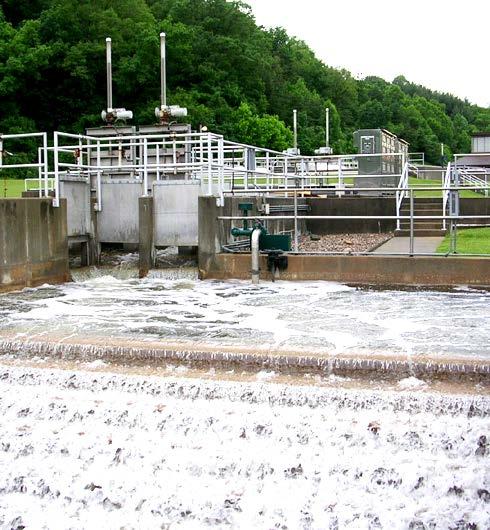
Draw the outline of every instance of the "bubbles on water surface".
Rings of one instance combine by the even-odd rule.
[[[0,297],[0,331],[42,333],[91,337],[127,337],[139,339],[179,339],[250,347],[299,348],[316,351],[367,353],[386,352],[410,356],[425,354],[484,356],[490,353],[490,292],[458,289],[449,292],[376,290],[355,288],[331,282],[290,282],[262,283],[255,287],[247,281],[197,281],[194,268],[188,271],[154,271],[152,275],[142,280],[135,278],[119,278],[105,271],[101,275],[58,287],[46,286]]]

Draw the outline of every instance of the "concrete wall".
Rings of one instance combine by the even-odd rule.
[[[343,197],[341,198],[308,198],[307,201],[311,209],[308,215],[348,215],[353,216],[368,215],[375,216],[396,215],[396,202],[395,198],[387,197]],[[375,220],[340,220],[308,220],[306,223],[307,229],[312,233],[320,235],[340,233],[374,233],[395,231],[396,225],[396,221],[392,220],[381,221]]]
[[[372,284],[386,286],[405,286],[409,285],[428,286],[452,286],[457,285],[490,286],[490,259],[481,258],[429,257],[338,256],[288,255],[288,269],[280,272],[279,279],[284,280],[319,280],[334,281],[351,284]],[[200,279],[251,279],[251,254],[218,254],[206,262],[199,260]],[[261,279],[272,280],[267,270],[266,257],[261,255],[260,269]],[[207,269],[206,265],[213,265]]]
[[[198,246],[198,199],[201,186],[197,181],[180,181],[158,181],[153,184],[154,232],[155,246]]]
[[[29,286],[34,286],[46,283],[61,283],[69,280],[66,200],[62,200],[59,208],[53,208],[51,199],[27,198],[20,199],[0,199],[0,291],[19,289]]]

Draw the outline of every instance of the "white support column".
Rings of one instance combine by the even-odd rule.
[[[156,180],[159,181],[160,179],[160,152],[159,143],[157,142],[155,147],[156,169]]]
[[[97,143],[96,151],[97,155],[96,157],[97,161],[97,198],[96,211],[100,212],[102,210],[101,183],[102,170],[101,169],[101,154],[100,141],[98,138]]]
[[[213,195],[212,180],[212,142],[211,135],[212,134],[208,133],[207,138],[207,158],[208,156],[207,164],[208,192],[209,196]]]
[[[270,189],[270,157],[269,152],[266,152],[266,188],[269,189]]]
[[[219,174],[219,186],[220,204],[224,206],[224,140],[222,136],[220,136],[218,142],[218,162],[219,170],[218,168]]]
[[[43,193],[42,176],[42,172],[43,162],[42,158],[43,156],[43,152],[42,147],[38,147],[38,194],[41,199]]]
[[[43,162],[44,184],[44,194],[47,198],[49,195],[49,173],[48,146],[47,133],[43,133]]]
[[[144,187],[143,196],[146,197],[148,196],[148,145],[147,138],[143,138],[143,185]]]
[[[59,197],[60,193],[59,176],[59,154],[58,150],[59,144],[58,132],[56,130],[54,133],[53,147],[54,149],[54,185],[55,195],[53,201],[53,207],[59,207]]]

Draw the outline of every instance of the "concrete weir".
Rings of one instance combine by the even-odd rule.
[[[54,208],[50,198],[20,198],[18,199],[0,199],[0,291],[14,290],[39,285],[45,283],[63,283],[70,279],[68,259],[67,220],[66,201],[62,200],[59,208]]]
[[[0,355],[18,355],[23,358],[31,356],[47,356],[55,359],[92,361],[99,360],[129,364],[157,364],[171,362],[198,367],[237,368],[254,371],[261,370],[273,370],[278,373],[299,373],[349,375],[358,377],[383,378],[417,377],[446,378],[457,377],[462,379],[481,380],[488,380],[490,373],[490,361],[479,359],[468,359],[456,357],[446,358],[415,355],[407,356],[384,354],[320,354],[306,351],[266,350],[229,346],[199,345],[192,343],[175,343],[138,341],[123,339],[111,339],[109,345],[105,338],[78,339],[74,341],[53,338],[45,340],[20,340],[16,338],[0,337]]]

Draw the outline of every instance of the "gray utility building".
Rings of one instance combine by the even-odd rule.
[[[354,143],[360,156],[358,160],[358,175],[355,179],[354,187],[365,188],[396,188],[405,164],[408,159],[408,143],[386,129],[362,129],[354,132]],[[376,194],[385,194],[381,191],[366,192],[371,195]]]
[[[490,132],[480,132],[472,134],[471,153],[472,154],[457,158],[457,162],[458,166],[490,168]]]

